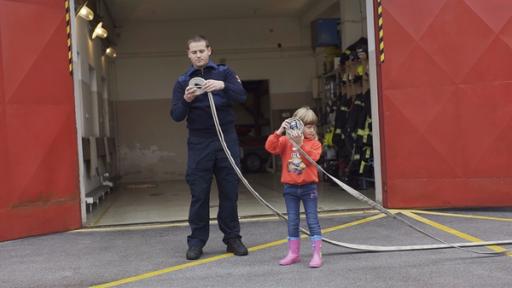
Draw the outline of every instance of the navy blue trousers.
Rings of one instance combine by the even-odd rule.
[[[218,138],[199,138],[189,137],[187,142],[188,148],[188,158],[186,179],[191,191],[191,201],[189,213],[189,224],[191,229],[191,233],[187,238],[188,247],[203,247],[206,243],[209,237],[210,199],[210,193],[212,181],[214,175],[216,180],[218,191],[219,204],[217,218],[219,227],[224,235],[223,240],[226,244],[228,239],[241,238],[240,233],[240,227],[237,208],[239,179],[224,152]],[[225,139],[232,156],[240,168],[240,156],[238,139],[235,133],[234,135],[225,135]]]

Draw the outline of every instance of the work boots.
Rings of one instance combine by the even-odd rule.
[[[243,256],[248,255],[248,250],[239,238],[235,238],[227,240],[227,247],[226,251],[229,252],[230,252],[237,256]]]
[[[189,247],[186,253],[186,259],[189,260],[196,260],[200,258],[203,253],[202,248],[200,247],[193,246]]]

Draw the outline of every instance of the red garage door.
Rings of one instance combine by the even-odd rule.
[[[383,138],[384,204],[389,207],[457,207],[480,206],[512,206],[512,0],[434,0],[422,1],[400,0],[383,0],[385,62],[381,67],[381,111]]]
[[[68,54],[64,0],[32,0],[18,1],[0,0],[0,241],[33,235],[72,229],[80,226],[80,196],[78,186],[77,151],[72,77],[68,68]]]

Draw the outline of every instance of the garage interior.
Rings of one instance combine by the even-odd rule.
[[[285,211],[279,172],[279,159],[269,156],[263,148],[266,137],[298,108],[305,105],[314,108],[321,120],[318,126],[325,152],[319,163],[332,174],[372,199],[380,200],[375,188],[375,172],[381,168],[373,161],[372,136],[376,107],[370,107],[370,93],[374,98],[376,83],[371,83],[372,53],[368,53],[368,23],[373,23],[372,17],[367,17],[367,0],[320,0],[252,1],[243,5],[234,0],[192,2],[156,0],[103,0],[87,1],[77,0],[73,3],[76,16],[72,22],[74,78],[80,165],[80,188],[82,196],[82,218],[85,225],[94,226],[182,221],[187,219],[190,196],[184,177],[186,166],[186,124],[173,122],[169,117],[170,99],[175,81],[190,65],[186,52],[186,40],[197,33],[206,36],[212,46],[212,61],[229,65],[237,73],[248,93],[247,103],[235,107],[240,144],[243,152],[242,167],[249,182],[265,199],[281,211]],[[319,185],[319,210],[325,212],[367,207],[324,178]],[[239,217],[251,217],[271,214],[240,184]],[[211,217],[216,215],[216,185],[212,184]],[[81,17],[85,7],[91,10],[93,17]],[[349,112],[359,110],[357,116]]]

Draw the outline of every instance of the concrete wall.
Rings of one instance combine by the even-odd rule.
[[[340,26],[342,41],[342,48],[344,49],[355,42],[361,37],[367,37],[366,4],[366,0],[346,1],[340,0],[340,9],[341,21]]]
[[[126,23],[115,32],[119,35],[117,48],[119,56],[116,61],[113,73],[114,88],[120,150],[120,167],[124,182],[157,181],[182,178],[185,171],[186,159],[186,149],[185,144],[187,133],[184,123],[175,123],[170,120],[168,113],[171,94],[176,78],[186,70],[189,64],[186,54],[186,41],[191,35],[202,34],[208,38],[213,48],[213,61],[224,62],[234,69],[242,80],[269,80],[270,104],[271,110],[293,109],[305,105],[313,105],[312,93],[313,79],[322,72],[316,62],[324,58],[311,48],[310,21],[315,18],[340,17],[340,12],[344,19],[343,41],[355,41],[366,31],[365,20],[361,18],[361,12],[365,12],[364,0],[354,1],[338,1],[320,1],[317,8],[308,10],[303,17],[291,18],[278,18],[226,19],[202,21],[189,21]],[[245,123],[249,117],[237,110],[238,117]],[[272,115],[270,110],[267,115]]]
[[[170,98],[176,78],[186,70],[189,64],[186,54],[186,40],[192,35],[200,33],[208,37],[213,48],[213,60],[217,62],[224,61],[233,68],[242,80],[269,80],[270,102],[271,109],[292,109],[305,104],[312,105],[312,80],[316,75],[315,59],[311,48],[309,27],[303,27],[297,18],[262,18],[260,19],[234,19],[203,22],[164,22],[127,25],[118,31],[120,36],[114,74],[117,122],[119,126],[118,136],[120,147],[120,168],[125,182],[158,181],[183,178],[186,164],[186,124],[172,122],[169,117]],[[247,115],[240,114],[239,118],[247,120]]]

